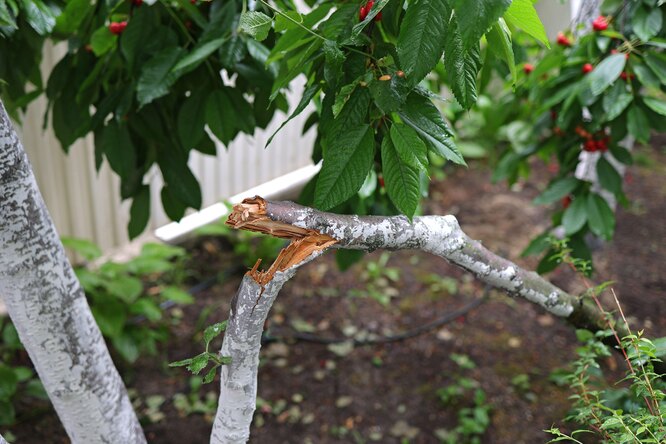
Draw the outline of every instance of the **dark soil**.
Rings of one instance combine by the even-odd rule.
[[[531,304],[490,291],[488,301],[475,310],[436,330],[407,340],[335,352],[325,345],[303,341],[276,341],[264,346],[258,396],[265,402],[256,415],[251,443],[438,443],[435,430],[455,427],[459,408],[471,405],[469,400],[450,408],[440,402],[436,390],[452,383],[459,374],[476,379],[492,407],[490,425],[481,443],[537,443],[549,440],[543,430],[555,425],[566,428],[562,421],[569,407],[569,391],[550,382],[548,374],[574,360],[576,343],[574,329]],[[382,255],[376,251],[344,273],[338,272],[332,253],[307,265],[282,291],[267,324],[272,336],[287,337],[300,329],[325,338],[358,338],[396,334],[423,325],[467,304],[484,293],[484,289],[469,276],[440,259],[414,252],[392,253],[385,269],[397,268],[400,279],[394,282],[386,277],[364,279],[368,261],[377,261]],[[649,337],[666,336],[666,253],[662,241],[666,236],[666,157],[656,150],[649,152],[650,166],[631,167],[625,187],[632,202],[630,208],[619,208],[615,240],[595,251],[596,283],[613,279],[615,290],[634,329],[645,328]],[[537,259],[518,257],[530,239],[544,229],[549,209],[531,205],[531,200],[541,191],[549,176],[545,167],[536,165],[531,181],[509,189],[505,184],[491,184],[489,170],[482,164],[473,164],[469,170],[457,169],[445,180],[434,183],[424,214],[455,214],[464,230],[492,250],[532,269]],[[166,418],[144,426],[150,443],[203,443],[209,440],[212,412],[181,416],[170,400],[176,392],[189,394],[189,377],[183,369],[169,369],[165,363],[199,354],[201,327],[225,319],[241,275],[235,274],[198,295],[196,305],[185,307],[183,321],[174,327],[173,340],[161,356],[141,359],[132,369],[123,369],[128,385],[137,390],[141,398],[160,393],[168,399],[161,409]],[[53,413],[27,419],[12,429],[19,443],[45,443],[68,442]],[[199,241],[192,253],[203,277],[236,264],[224,242],[211,238]],[[579,277],[562,268],[549,276],[559,287],[576,292],[584,288]],[[387,307],[369,297],[361,297],[368,285],[382,295],[396,295]],[[454,353],[468,356],[477,366],[464,371],[449,357]],[[621,359],[613,357],[605,364],[612,369],[621,368]],[[216,382],[199,391],[202,400],[206,391],[218,392]],[[525,383],[511,382],[518,374]],[[661,149],[664,139],[656,140]]]

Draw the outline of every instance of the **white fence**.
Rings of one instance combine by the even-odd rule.
[[[47,101],[42,97],[31,105],[20,129],[24,146],[29,156],[41,191],[60,234],[93,240],[105,251],[124,245],[128,242],[126,226],[128,221],[129,201],[121,202],[119,195],[119,180],[111,171],[106,161],[99,172],[95,172],[93,141],[91,136],[74,144],[70,149],[69,155],[65,155],[51,128],[42,131],[43,115]],[[268,148],[264,149],[265,141],[287,116],[278,112],[266,131],[258,131],[253,137],[241,135],[226,150],[223,145],[218,146],[218,156],[206,156],[194,151],[190,156],[189,166],[200,181],[202,189],[204,207],[311,163],[310,156],[314,137],[313,130],[304,136],[300,135],[303,123],[309,113],[306,109],[298,118],[291,121],[276,137]],[[154,229],[170,221],[161,209],[160,194],[162,179],[158,169],[154,168],[148,175],[151,187],[151,217],[149,229]],[[61,56],[60,48],[46,50],[42,69],[46,75]],[[296,81],[292,104],[299,99],[301,85]]]

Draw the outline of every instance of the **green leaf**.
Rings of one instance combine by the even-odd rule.
[[[532,255],[538,254],[547,249],[550,245],[549,239],[551,234],[547,231],[531,240],[527,247],[521,253],[521,257],[524,257]]]
[[[511,0],[452,0],[453,5],[460,29],[464,47],[469,48],[473,44],[477,43],[483,34],[485,34],[492,24],[500,18],[511,4]]]
[[[643,5],[635,11],[631,19],[633,31],[642,41],[647,41],[658,34],[662,27],[663,14],[661,9],[657,7],[649,8]]]
[[[109,337],[115,337],[121,334],[124,324],[125,326],[126,316],[125,307],[123,303],[117,300],[107,298],[103,303],[96,303],[90,307],[96,322],[104,336]]]
[[[130,312],[137,315],[142,315],[146,317],[149,321],[156,322],[162,318],[162,311],[158,305],[153,301],[147,298],[143,298],[134,302],[130,307]]]
[[[596,166],[597,175],[601,186],[606,189],[617,195],[622,192],[622,178],[618,172],[606,158],[602,156],[599,159]]]
[[[162,290],[161,295],[162,299],[172,301],[181,304],[192,304],[195,300],[193,296],[189,293],[177,287],[173,286],[168,286]]]
[[[11,398],[14,394],[18,386],[18,379],[16,375],[13,370],[9,367],[5,365],[0,365],[0,400],[7,400]]]
[[[336,117],[332,122],[324,117],[326,113],[322,113],[320,128],[325,136],[325,142],[328,143],[329,139],[337,138],[339,134],[344,133],[349,128],[355,127],[364,123],[370,103],[370,94],[367,88],[353,86],[351,93],[344,102],[344,106],[334,104],[332,111],[335,116],[335,107],[340,106],[341,108]],[[341,91],[338,95],[343,95]]]
[[[633,100],[633,94],[627,91],[627,85],[623,82],[615,82],[603,98],[603,108],[606,115],[606,119],[609,121],[613,120],[621,114]]]
[[[416,85],[430,72],[434,69],[442,56],[451,10],[446,0],[416,0],[409,5],[401,25],[400,32],[397,43],[397,49],[400,65],[405,73],[405,77],[410,85]]]
[[[112,279],[104,282],[104,286],[109,293],[127,303],[132,303],[140,296],[143,291],[143,285],[140,279],[131,276],[119,275]]]
[[[391,200],[397,208],[411,220],[418,206],[420,195],[419,169],[412,166],[402,161],[393,143],[388,137],[384,137],[381,148],[382,170],[384,175],[386,190]]]
[[[562,219],[562,224],[565,230],[565,234],[569,236],[576,233],[584,226],[587,221],[586,200],[584,196],[580,196],[573,200],[568,208],[564,212]]]
[[[608,241],[612,236],[615,225],[615,219],[612,211],[605,200],[600,196],[596,194],[589,194],[587,201],[587,206],[588,224],[592,232]]]
[[[295,11],[285,11],[280,14],[276,14],[275,19],[274,29],[276,33],[281,33],[285,31],[299,27],[296,23],[303,23],[303,16],[299,12]]]
[[[65,236],[61,237],[61,241],[64,247],[80,255],[87,261],[92,261],[102,256],[102,250],[94,243],[86,239],[82,239]]]
[[[511,38],[511,34],[504,20],[500,19],[498,23],[494,24],[486,34],[489,49],[498,57],[506,62],[512,77],[512,82],[515,83],[517,79],[517,74],[513,49]]]
[[[209,383],[213,381],[216,375],[218,368],[217,366],[212,368],[208,371],[203,379],[203,383],[205,384]]]
[[[189,150],[197,146],[203,138],[205,134],[206,116],[206,99],[209,93],[208,89],[201,89],[191,94],[183,103],[178,114],[177,129],[180,142],[185,149]]]
[[[289,116],[268,139],[265,146],[267,147],[271,142],[277,133],[291,120],[298,115],[309,105],[313,98],[319,91],[321,87],[319,83],[317,81],[311,85],[305,88],[300,101],[296,108],[294,110]]]
[[[209,343],[215,338],[225,331],[227,326],[227,320],[222,322],[218,323],[208,326],[204,331],[203,336],[206,348],[208,348]]]
[[[137,96],[140,106],[144,106],[156,99],[168,94],[171,87],[178,77],[177,73],[172,73],[172,68],[181,57],[184,50],[179,47],[170,47],[162,50],[157,53],[143,65],[137,86]]]
[[[481,67],[480,52],[478,44],[471,45],[467,51],[464,47],[454,15],[451,19],[448,32],[445,37],[445,43],[444,64],[446,71],[447,79],[456,98],[460,104],[465,109],[469,109],[476,102],[477,96],[476,86],[478,72]]]
[[[176,221],[180,220],[183,217],[187,207],[188,206],[175,196],[168,185],[164,185],[161,190],[160,196],[163,208],[166,214],[171,220]]]
[[[659,79],[662,84],[666,85],[666,60],[664,55],[653,51],[646,53],[644,57],[645,63],[650,67],[653,72]]]
[[[206,105],[205,115],[208,125],[213,133],[222,143],[226,145],[233,139],[237,132],[236,127],[236,119],[234,115],[234,108],[229,97],[224,90],[218,89],[210,93]]]
[[[636,62],[632,64],[633,70],[641,84],[648,87],[659,88],[660,84],[660,80],[651,68],[640,62]]]
[[[336,256],[335,258],[339,269],[343,272],[350,268],[353,265],[361,260],[365,254],[365,252],[361,250],[338,249],[336,252]]]
[[[560,179],[553,182],[547,187],[545,191],[534,199],[534,204],[540,205],[549,204],[559,200],[573,192],[579,184],[579,180],[573,177],[567,177]]]
[[[113,346],[126,361],[130,363],[134,363],[140,355],[139,347],[135,339],[130,336],[126,334],[121,335],[112,337],[112,342]]]
[[[398,110],[404,104],[406,92],[408,88],[405,84],[404,80],[396,76],[391,76],[390,80],[385,80],[373,79],[370,83],[368,88],[375,103],[382,113],[387,115]]]
[[[246,11],[241,14],[239,25],[239,29],[243,32],[251,36],[260,42],[266,38],[271,27],[272,19],[263,13],[256,11]]]
[[[629,110],[627,116],[627,128],[630,134],[635,137],[639,141],[645,143],[649,140],[650,134],[650,124],[645,112],[634,103]]]
[[[428,165],[427,148],[425,144],[419,137],[415,130],[405,124],[397,123],[392,123],[390,131],[390,136],[393,146],[403,163],[405,163],[414,168],[426,171]]]
[[[118,123],[115,119],[110,121],[108,125],[102,129],[100,136],[96,140],[96,144],[106,157],[113,171],[117,173],[123,181],[129,179],[133,173],[136,167],[136,157],[135,148],[132,142],[127,125]]]
[[[90,0],[71,0],[67,2],[65,7],[61,14],[56,17],[56,21],[54,31],[56,33],[68,34],[73,33],[77,30],[88,13],[88,12],[92,11]]]
[[[203,353],[192,358],[192,362],[187,367],[192,373],[196,375],[208,365],[209,357],[208,353]]]
[[[56,17],[53,11],[41,0],[22,0],[22,10],[29,25],[41,36],[47,36],[53,29],[56,23]]]
[[[90,44],[93,52],[98,57],[104,54],[112,49],[116,43],[118,38],[117,36],[111,33],[107,26],[102,26],[95,31],[91,36]]]
[[[281,67],[272,87],[270,98],[271,101],[275,99],[283,87],[287,86],[290,81],[294,79],[297,75],[301,74],[307,65],[312,62],[312,58],[318,56],[318,51],[323,44],[321,39],[309,39],[311,42],[306,46],[295,50],[294,54],[287,57]]]
[[[183,360],[171,362],[167,365],[170,367],[176,367],[187,366],[191,364],[193,360],[193,358],[188,358]]]
[[[544,27],[533,5],[533,0],[513,0],[504,15],[506,22],[510,25],[521,29],[542,43],[548,48],[550,48],[549,40]]]
[[[315,206],[323,210],[329,209],[345,201],[359,190],[372,166],[374,154],[374,130],[368,125],[364,124],[353,127],[347,127],[344,132],[336,133],[326,150],[323,165],[317,181],[315,193]]]
[[[14,16],[10,12],[5,1],[0,1],[0,26],[5,27],[11,30],[17,30],[17,25]]]
[[[130,239],[134,239],[142,233],[148,224],[150,216],[150,189],[148,185],[143,185],[138,193],[134,196],[130,210],[130,219],[128,223],[128,234]]]
[[[182,71],[182,74],[193,70],[207,58],[221,47],[222,45],[228,38],[227,36],[204,42],[200,42],[187,54],[183,56],[173,68],[171,68],[172,73],[178,71]]]
[[[610,85],[618,79],[626,64],[625,54],[614,54],[606,58],[595,67],[593,71],[588,74],[585,79],[586,85],[592,95],[593,96],[597,96],[604,92]]]
[[[408,125],[413,128],[426,143],[429,148],[437,154],[458,164],[465,165],[465,161],[453,142],[450,130],[439,111],[430,100],[414,92],[408,96],[405,104],[399,113],[400,118]]]
[[[163,177],[170,192],[173,196],[187,205],[196,209],[200,208],[202,200],[201,191],[199,184],[196,178],[192,173],[187,164],[187,156],[180,156],[174,147],[170,150],[161,150],[158,154],[158,163]]]
[[[15,409],[11,401],[9,400],[0,399],[0,425],[13,425],[16,421],[16,414]]]
[[[644,97],[643,100],[646,106],[662,116],[666,116],[666,101],[662,100],[651,97]]]
[[[323,44],[323,49],[325,57],[324,73],[324,77],[327,83],[333,86],[342,72],[342,67],[345,60],[345,55],[339,48],[336,42],[327,39]]]

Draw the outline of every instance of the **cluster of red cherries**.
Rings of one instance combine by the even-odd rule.
[[[369,0],[366,4],[361,6],[359,12],[359,21],[364,21],[371,9],[374,3],[374,1],[373,0]],[[376,14],[373,20],[377,22],[382,20],[382,13],[381,11]]]
[[[586,140],[583,144],[583,150],[589,152],[597,152],[595,151],[606,152],[608,149],[608,145],[610,141],[610,137],[602,130],[593,135],[593,134],[587,131],[580,125],[575,127],[575,132],[582,138]]]

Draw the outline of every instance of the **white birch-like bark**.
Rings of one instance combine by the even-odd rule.
[[[122,381],[112,361],[102,336],[95,322],[82,289],[68,261],[57,233],[39,191],[27,157],[2,104],[0,104],[0,295],[4,300],[9,314],[64,427],[72,442],[78,444],[112,443],[132,444],[146,442]]]
[[[231,363],[221,367],[221,391],[211,437],[211,444],[231,444],[244,443],[249,440],[251,424],[256,407],[257,381],[262,332],[270,309],[283,285],[296,273],[297,268],[318,256],[323,251],[317,251],[301,262],[283,271],[277,271],[263,288],[250,272],[244,276],[237,293],[231,302],[231,309],[221,351],[221,355],[231,357]]]
[[[1,434],[0,437],[0,444],[8,444],[7,442]]]
[[[556,316],[567,317],[572,314],[580,303],[576,297],[568,294],[533,272],[529,272],[485,249],[480,242],[470,239],[461,229],[455,217],[451,215],[415,217],[411,223],[405,216],[386,217],[376,216],[350,216],[325,213],[289,202],[267,202],[267,213],[271,219],[326,234],[339,241],[338,245],[345,248],[368,250],[383,249],[395,250],[400,249],[419,249],[441,257],[472,273],[483,282],[495,288],[501,289],[514,296],[519,296],[539,305]]]

